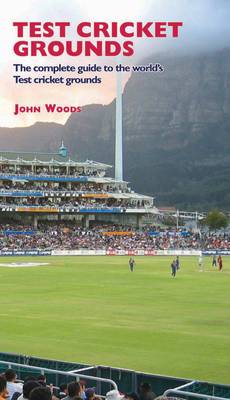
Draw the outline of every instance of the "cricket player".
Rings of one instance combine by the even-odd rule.
[[[130,257],[129,262],[129,267],[131,272],[133,272],[134,271],[135,261],[133,257]]]
[[[175,258],[171,264],[171,273],[172,277],[176,277],[177,267],[176,261]]]
[[[204,266],[202,253],[199,257],[198,261],[199,267],[199,271],[202,272],[204,271]]]

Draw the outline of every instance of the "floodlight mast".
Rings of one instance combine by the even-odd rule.
[[[123,144],[122,135],[123,137],[122,130],[122,73],[117,71],[116,76],[116,90],[117,88],[116,97],[116,123],[115,144],[115,180],[119,181],[123,181]]]

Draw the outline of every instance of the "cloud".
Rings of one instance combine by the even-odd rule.
[[[60,63],[67,63],[72,64],[102,62],[112,63],[111,59],[92,57],[84,57],[72,58],[65,56],[58,58],[43,57],[29,58],[15,57],[12,49],[16,38],[16,33],[12,26],[12,21],[69,21],[74,25],[81,21],[87,20],[92,21],[164,21],[182,21],[184,24],[179,39],[135,39],[135,56],[124,62],[137,63],[151,53],[168,52],[193,52],[210,51],[230,45],[230,0],[118,0],[114,1],[104,0],[48,0],[21,0],[17,2],[13,0],[9,0],[2,8],[1,15],[0,50],[1,54],[0,65],[0,88],[1,96],[0,125],[15,126],[31,124],[37,120],[37,115],[25,116],[21,119],[13,116],[12,112],[15,102],[25,101],[32,104],[36,101],[42,102],[51,101],[83,104],[99,102],[106,104],[115,97],[115,79],[114,74],[103,76],[103,83],[100,87],[96,86],[74,86],[70,87],[56,86],[16,86],[12,77],[13,73],[12,63],[21,62],[29,65],[40,64],[52,65]],[[40,114],[39,120],[52,120],[64,122],[63,116]],[[77,40],[73,28],[70,33],[70,39]]]
[[[137,40],[137,54],[139,58],[146,57],[148,52],[160,52],[169,51],[176,52],[185,51],[186,53],[208,51],[229,47],[230,39],[230,0],[153,0],[150,5],[148,1],[148,12],[142,17],[146,20],[159,20],[167,21],[178,20],[182,21],[184,25],[180,37],[175,41],[174,39],[160,40],[146,40],[145,43]]]

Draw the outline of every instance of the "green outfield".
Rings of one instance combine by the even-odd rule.
[[[28,354],[42,357],[127,368],[154,373],[229,383],[230,366],[230,257],[223,258],[224,272],[212,271],[210,257],[205,258],[205,272],[198,272],[198,257],[181,257],[181,269],[174,280],[170,275],[170,263],[173,257],[136,257],[136,267],[134,273],[129,272],[127,257],[0,257],[0,264],[16,262],[48,262],[49,266],[9,268],[0,265],[1,299],[0,318],[0,351]]]

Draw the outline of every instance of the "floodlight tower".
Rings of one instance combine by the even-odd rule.
[[[115,145],[115,178],[118,182],[123,180],[123,153],[122,132],[122,77],[121,72],[117,72],[116,75],[116,124]]]

